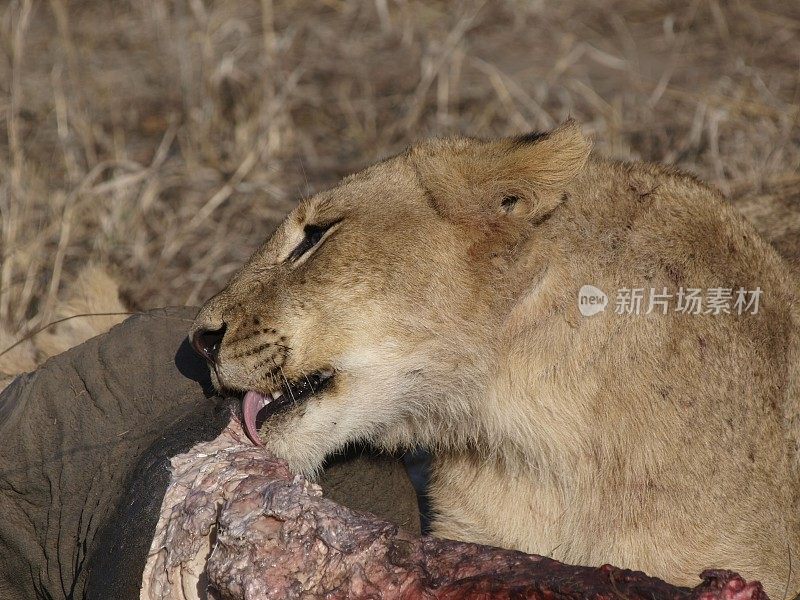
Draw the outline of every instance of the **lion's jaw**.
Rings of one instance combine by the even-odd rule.
[[[345,353],[336,361],[337,369],[333,385],[323,393],[311,397],[297,407],[266,421],[259,429],[259,435],[265,446],[276,455],[287,460],[294,471],[314,476],[327,457],[354,442],[366,442],[389,451],[441,444],[445,434],[474,427],[473,412],[465,407],[471,398],[479,396],[463,381],[445,380],[446,373],[431,372],[430,365],[436,365],[436,357],[423,355],[399,356],[394,345],[361,347]],[[459,398],[456,404],[445,396],[453,394]],[[453,406],[462,406],[460,413],[453,410]]]

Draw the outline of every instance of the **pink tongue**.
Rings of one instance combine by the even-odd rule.
[[[256,426],[256,421],[257,415],[261,409],[267,405],[272,400],[255,391],[248,391],[243,400],[242,408],[244,419],[245,431],[253,443],[259,446],[263,445]]]

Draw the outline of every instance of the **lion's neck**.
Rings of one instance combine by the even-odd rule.
[[[444,452],[434,458],[429,496],[434,516],[431,532],[436,536],[545,554],[554,549],[558,534],[559,520],[564,510],[566,488],[539,470],[509,471],[503,460],[460,452]]]

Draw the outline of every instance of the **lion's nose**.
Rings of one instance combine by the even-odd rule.
[[[211,362],[216,362],[226,329],[226,325],[225,324],[220,328],[215,330],[203,329],[202,328],[195,331],[192,337],[192,344],[197,352]]]

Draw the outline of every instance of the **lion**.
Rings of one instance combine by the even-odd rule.
[[[63,352],[109,330],[113,326],[122,322],[127,315],[132,314],[122,301],[118,282],[110,275],[105,267],[90,262],[83,267],[69,284],[65,294],[56,300],[52,313],[53,320],[43,328],[27,337],[12,334],[0,322],[0,392],[9,385],[17,375],[34,370],[47,359]]]
[[[221,292],[205,303],[189,333],[194,346],[208,359],[217,388],[244,393],[243,414],[249,434],[298,472],[315,475],[328,455],[360,440],[388,450],[426,448],[434,454],[430,492],[434,535],[540,554],[578,565],[614,564],[693,586],[701,569],[729,568],[760,581],[776,599],[800,592],[800,527],[798,523],[798,445],[800,438],[800,312],[798,280],[775,250],[711,187],[688,174],[660,165],[612,161],[595,155],[577,123],[570,121],[549,132],[492,140],[457,138],[427,140],[345,179],[338,185],[301,202]]]

